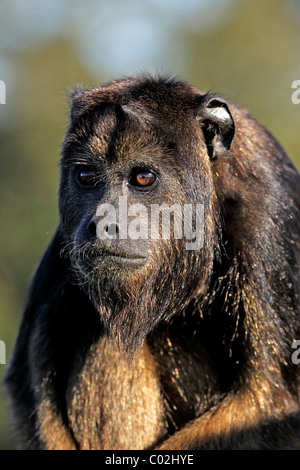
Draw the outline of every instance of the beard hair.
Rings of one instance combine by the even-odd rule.
[[[136,275],[125,277],[109,275],[102,272],[97,280],[88,285],[88,296],[99,313],[107,334],[118,346],[122,353],[132,357],[142,345],[146,337],[162,320],[166,321],[172,316],[172,312],[180,310],[180,303],[175,288],[171,289],[174,272],[170,267],[167,271],[165,265],[155,266],[151,265]]]
[[[168,322],[175,313],[179,314],[186,307],[199,283],[199,266],[203,265],[199,258],[190,252],[186,252],[186,256],[182,256],[182,247],[173,245],[172,251],[163,246],[156,247],[156,252],[143,268],[130,272],[112,265],[111,269],[100,259],[96,265],[89,261],[94,256],[91,247],[84,248],[79,251],[72,250],[71,262],[76,278],[76,282],[83,290],[99,313],[107,336],[118,345],[120,351],[130,358],[139,350],[148,334],[152,332],[160,322]]]

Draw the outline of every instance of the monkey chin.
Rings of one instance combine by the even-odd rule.
[[[199,290],[203,274],[199,268],[201,263],[199,258],[193,256],[189,253],[186,258],[180,258],[180,250],[174,250],[174,256],[169,256],[173,262],[167,264],[158,262],[159,254],[154,251],[152,253],[148,251],[147,256],[143,257],[137,252],[124,255],[108,252],[102,253],[84,250],[80,252],[80,256],[73,257],[72,262],[73,271],[77,277],[76,282],[82,289],[98,313],[106,335],[117,345],[122,353],[129,358],[134,357],[143,344],[144,340],[161,322],[168,323],[174,315],[183,310]],[[189,271],[193,273],[193,277],[188,275]],[[166,255],[166,249],[161,257]],[[187,276],[182,276],[183,272]]]
[[[156,303],[153,288],[155,284],[155,271],[149,258],[131,258],[128,262],[128,258],[110,255],[83,259],[73,258],[72,262],[73,282],[77,284],[89,299],[95,309],[99,314],[105,333],[118,347],[124,356],[132,358],[141,347],[146,336],[160,320],[161,315],[156,313],[162,310]],[[149,272],[154,274],[149,276]]]
[[[168,323],[174,314],[186,305],[185,296],[181,300],[176,292],[169,289],[168,296],[164,295],[166,282],[170,284],[171,272],[166,280],[166,274],[160,266],[153,266],[151,270],[136,269],[126,276],[114,275],[108,270],[101,270],[98,276],[83,285],[83,289],[98,313],[106,335],[111,341],[117,345],[121,353],[130,360],[138,353],[146,338],[161,322]],[[157,283],[158,277],[162,282]]]

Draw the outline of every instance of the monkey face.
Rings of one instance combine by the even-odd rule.
[[[174,87],[173,94],[166,94],[167,102],[161,102],[159,86],[144,82],[144,87],[115,95],[114,100],[107,98],[112,89],[80,90],[75,94],[72,111],[72,120],[63,149],[60,201],[61,222],[66,242],[66,248],[76,280],[83,288],[96,308],[100,312],[109,332],[114,331],[120,339],[125,330],[126,340],[138,337],[136,344],[162,319],[168,319],[171,312],[184,307],[207,280],[212,263],[214,247],[214,212],[212,208],[214,191],[210,167],[211,161],[229,148],[234,134],[234,124],[230,113],[223,101],[196,94],[193,89],[179,90]],[[165,293],[165,286],[173,286],[168,297]]]

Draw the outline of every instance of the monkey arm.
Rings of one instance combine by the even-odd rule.
[[[239,377],[231,386],[231,391],[216,405],[194,420],[186,424],[183,428],[160,444],[159,450],[184,449],[188,450],[197,449],[256,449],[297,448],[300,434],[300,426],[298,422],[300,415],[300,407],[297,395],[290,386],[288,376],[284,374],[284,369],[288,364],[288,349],[286,343],[282,349],[280,332],[284,330],[279,316],[280,311],[275,311],[258,300],[257,288],[248,279],[248,285],[242,288],[241,300],[245,314],[243,322],[246,326],[249,334],[248,341],[244,343],[246,362],[241,369]],[[295,433],[291,436],[290,429],[295,429]],[[266,327],[267,321],[270,327]]]
[[[259,376],[250,386],[239,391],[232,396],[227,396],[222,402],[205,413],[200,417],[189,423],[176,433],[158,446],[155,450],[168,450],[235,449],[240,450],[269,449],[276,448],[279,444],[286,448],[296,448],[297,443],[290,438],[290,434],[284,430],[288,431],[292,424],[295,425],[296,417],[300,415],[299,406],[286,390],[272,390],[268,382],[261,383]],[[288,435],[285,443],[283,435]]]

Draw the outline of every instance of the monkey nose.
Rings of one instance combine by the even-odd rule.
[[[110,238],[117,239],[119,235],[119,228],[117,224],[115,223],[109,223],[104,229],[109,239]]]
[[[93,220],[89,223],[88,230],[89,238],[96,238],[104,240],[107,239],[119,239],[119,228],[118,224],[114,223],[108,223],[107,225],[103,226],[97,226],[96,222]]]

